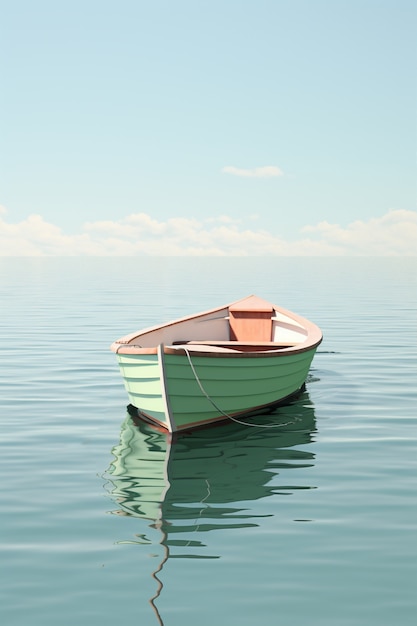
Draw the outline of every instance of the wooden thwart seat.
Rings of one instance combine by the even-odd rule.
[[[173,341],[173,345],[208,346],[235,350],[242,352],[260,352],[273,351],[296,346],[303,341],[272,341],[273,321],[277,321],[274,309],[270,303],[255,296],[251,296],[229,306],[228,310],[229,332],[229,339],[220,340],[214,339]]]
[[[227,341],[205,340],[193,340],[189,341],[176,341],[172,344],[177,346],[186,345],[193,346],[195,347],[200,346],[204,347],[209,346],[216,348],[224,348],[244,352],[263,352],[282,349],[288,347],[293,347],[298,344],[291,342],[251,341],[244,342],[238,341]]]
[[[175,345],[186,344],[196,345],[197,344],[219,346],[231,347],[250,346],[255,346],[276,348],[281,347],[290,347],[296,345],[296,342],[283,342],[261,341],[244,341],[246,342],[238,341],[198,340],[192,340],[188,341],[174,342]]]
[[[274,312],[271,304],[255,296],[251,296],[234,304],[229,307],[230,340],[237,341],[249,342],[256,341],[260,346],[259,342],[270,342],[272,337],[272,316]]]

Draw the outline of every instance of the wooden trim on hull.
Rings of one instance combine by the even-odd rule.
[[[127,411],[132,418],[141,419],[161,432],[174,434],[183,433],[192,430],[207,428],[211,426],[215,426],[221,423],[229,422],[236,418],[252,417],[270,412],[276,408],[285,405],[300,395],[305,389],[305,382],[299,389],[285,397],[267,404],[258,406],[244,411],[230,414],[230,418],[222,415],[202,421],[187,423],[177,427],[175,431],[170,431],[165,424],[148,415],[130,403],[127,407]]]
[[[322,338],[314,343],[302,344],[296,345],[292,344],[288,346],[281,342],[245,342],[223,341],[213,341],[209,340],[205,341],[176,342],[173,346],[167,345],[164,346],[164,354],[185,354],[185,350],[181,350],[182,346],[186,347],[189,353],[206,357],[238,358],[247,357],[253,358],[266,356],[273,357],[287,356],[290,354],[296,354],[306,352],[316,348],[321,342]],[[158,347],[150,348],[144,348],[133,344],[131,345],[121,345],[117,347],[116,354],[123,355],[149,355],[158,353]],[[206,348],[212,347],[212,350],[199,349],[199,346]],[[229,349],[222,352],[221,348]]]
[[[127,406],[127,411],[131,417],[135,420],[140,420],[148,424],[160,432],[165,433],[170,433],[171,431],[167,428],[166,424],[163,423],[148,415],[136,407],[132,403]]]
[[[165,414],[168,422],[170,426],[170,432],[176,432],[177,428],[172,412],[169,397],[167,390],[166,374],[164,354],[164,347],[162,343],[158,347],[158,362],[160,373],[161,389],[162,393],[162,397],[164,404],[165,410]]]
[[[287,357],[293,354],[299,354],[315,350],[323,339],[321,338],[314,343],[302,344],[298,346],[291,345],[290,347],[285,346],[281,343],[276,343],[270,342],[262,344],[258,342],[235,342],[231,341],[215,342],[185,342],[174,347],[168,346],[163,347],[165,354],[173,354],[177,355],[186,354],[182,347],[184,345],[188,352],[196,356],[211,358],[215,357],[236,359],[239,358],[276,357],[274,358]],[[198,345],[207,346],[213,346],[213,350],[207,351],[199,350]],[[231,351],[216,351],[216,348],[229,348]]]

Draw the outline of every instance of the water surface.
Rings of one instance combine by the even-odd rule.
[[[417,566],[416,407],[416,264],[414,259],[76,259],[4,259],[0,260],[1,325],[0,400],[1,534],[0,623],[10,626],[135,623],[171,626],[218,623],[304,625],[408,626],[415,623]],[[257,420],[269,429],[228,424],[184,436],[173,443],[147,426],[134,424],[126,412],[127,399],[109,343],[127,332],[241,298],[253,292],[316,321],[325,337],[314,360],[305,392],[293,403]]]

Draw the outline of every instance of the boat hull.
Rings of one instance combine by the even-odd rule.
[[[230,304],[139,331],[122,337],[111,345],[111,349],[116,355],[131,406],[136,408],[140,415],[155,425],[171,432],[184,431],[229,418],[234,419],[251,413],[263,411],[291,397],[303,387],[315,352],[322,339],[322,332],[315,324],[300,316],[253,295]]]
[[[116,354],[131,406],[136,408],[139,414],[155,425],[169,431],[174,432],[203,426],[222,420],[264,411],[286,400],[303,388],[316,348],[307,351],[258,355],[254,359],[250,352],[237,358],[231,355],[198,354],[186,351],[161,350],[154,354]]]

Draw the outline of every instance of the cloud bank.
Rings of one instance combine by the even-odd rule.
[[[304,227],[299,238],[293,241],[288,241],[269,231],[253,228],[253,219],[248,217],[249,228],[243,221],[224,216],[204,220],[175,217],[162,222],[146,213],[132,214],[116,221],[109,220],[84,223],[79,234],[67,235],[57,226],[47,222],[39,215],[32,215],[19,223],[8,223],[5,218],[6,213],[4,209],[0,211],[0,256],[259,256],[416,256],[417,228],[417,212],[403,210],[393,210],[382,216],[366,221],[355,221],[345,227],[324,222]]]
[[[282,170],[276,166],[266,166],[250,169],[238,168],[234,166],[226,166],[222,168],[222,172],[225,173],[230,174],[241,177],[262,178],[280,177],[284,175]]]

